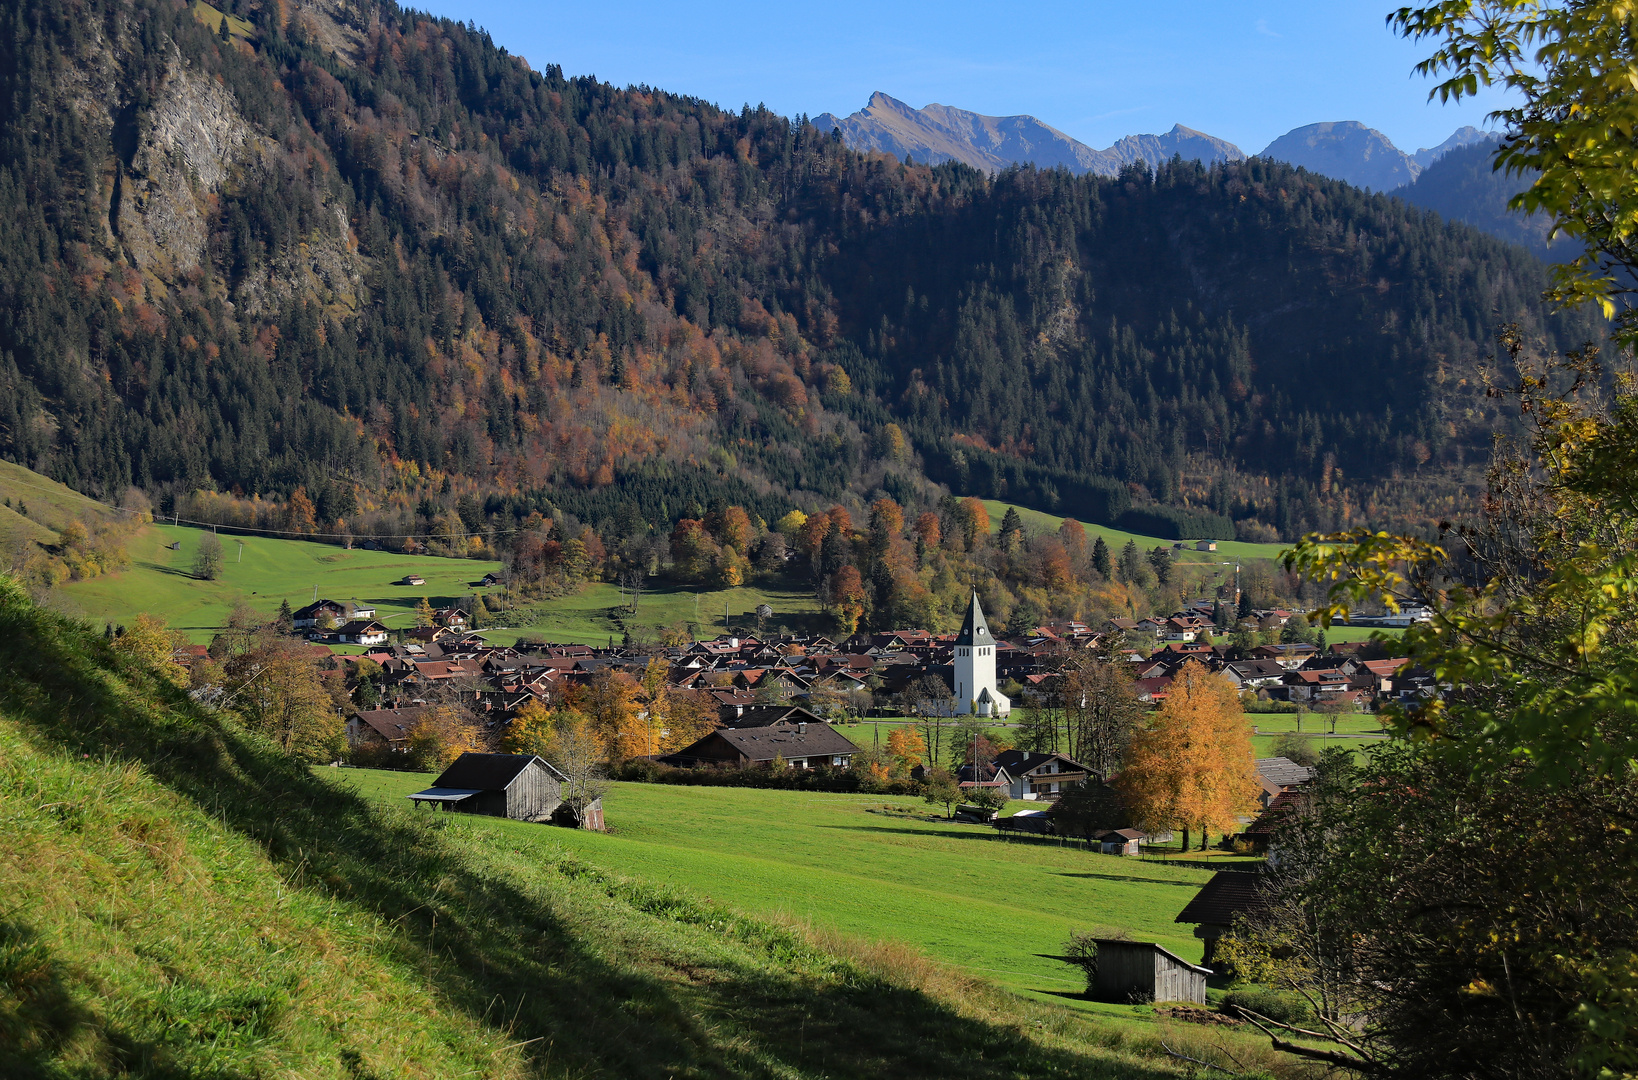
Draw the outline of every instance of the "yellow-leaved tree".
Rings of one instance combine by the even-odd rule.
[[[1226,833],[1236,828],[1239,816],[1251,812],[1258,787],[1253,749],[1234,687],[1224,678],[1192,660],[1177,671],[1163,703],[1138,730],[1126,752],[1123,767],[1115,782],[1137,824],[1148,832],[1182,829],[1185,850],[1191,828],[1200,828],[1202,850],[1211,831]]]

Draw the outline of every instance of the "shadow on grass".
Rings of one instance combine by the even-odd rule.
[[[1056,876],[1075,878],[1098,879],[1122,882],[1169,885],[1182,887],[1197,892],[1203,883],[1171,879],[1157,879],[1127,875],[1080,872],[1057,872]]]
[[[167,575],[179,577],[191,580],[198,580],[198,576],[191,571],[177,568],[153,562],[143,561],[137,561],[135,565],[147,570]]]
[[[24,721],[35,740],[68,751],[140,760],[155,777],[223,824],[257,842],[296,886],[320,891],[380,917],[393,928],[383,951],[420,974],[445,1004],[485,1023],[508,1017],[508,1036],[532,1056],[534,1074],[628,1077],[777,1077],[810,1076],[997,1078],[1022,1075],[1156,1077],[1173,1071],[1037,1043],[1017,1023],[976,1020],[927,995],[816,951],[799,936],[671,891],[616,879],[568,859],[551,869],[507,870],[495,862],[500,850],[444,836],[448,817],[381,808],[196,707],[177,689],[118,660],[98,637],[0,587],[0,707]]]

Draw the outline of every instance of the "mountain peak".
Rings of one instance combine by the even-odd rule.
[[[1177,123],[1166,135],[1129,135],[1104,151],[1095,149],[1028,114],[994,117],[935,103],[918,110],[884,92],[875,91],[863,109],[842,119],[827,112],[811,120],[822,131],[840,130],[845,143],[854,149],[884,152],[930,164],[956,160],[993,173],[1017,164],[1033,164],[1042,168],[1063,167],[1077,174],[1116,175],[1122,167],[1140,160],[1156,166],[1176,156],[1208,162],[1240,159],[1246,156],[1234,145]]]

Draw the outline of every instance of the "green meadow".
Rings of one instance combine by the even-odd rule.
[[[1216,552],[1200,552],[1190,547],[1174,551],[1179,562],[1199,563],[1257,559],[1275,560],[1289,545],[1278,543],[1255,543],[1232,541],[1218,541]],[[992,532],[999,530],[1000,523],[1009,507],[1017,511],[1027,531],[1040,533],[1056,532],[1064,518],[997,500],[982,500],[990,516]],[[1089,536],[1102,536],[1113,553],[1117,553],[1129,541],[1135,541],[1144,551],[1159,545],[1169,547],[1176,541],[1122,531],[1107,526],[1082,522]]]
[[[1210,873],[1133,857],[1115,857],[1039,842],[1003,842],[990,828],[948,822],[916,798],[619,783],[603,801],[611,834],[582,833],[496,819],[469,819],[543,853],[563,848],[619,873],[676,886],[753,916],[792,920],[853,937],[897,942],[1023,994],[1060,1001],[1083,985],[1074,970],[1051,958],[1073,930],[1126,932],[1198,961],[1202,944],[1175,917]],[[431,776],[366,770],[334,770],[367,796],[395,803],[429,783]],[[1130,1008],[1075,1001],[1079,1006],[1129,1016]]]
[[[270,615],[285,600],[295,609],[317,597],[359,601],[377,606],[377,618],[393,629],[411,626],[415,605],[425,596],[436,606],[469,593],[485,573],[500,568],[498,562],[403,555],[303,541],[221,533],[225,561],[219,579],[205,582],[193,576],[192,568],[204,530],[156,523],[140,531],[128,545],[131,567],[119,573],[62,586],[59,590],[71,609],[94,621],[127,619],[141,611],[159,617],[199,642],[207,641],[240,601]],[[425,577],[424,586],[398,585],[398,581],[411,572]]]
[[[423,596],[439,607],[482,589],[481,577],[500,568],[500,562],[407,555],[298,540],[221,533],[225,560],[221,576],[213,582],[194,578],[192,568],[204,530],[156,523],[141,530],[127,546],[132,566],[117,574],[63,585],[58,591],[66,609],[95,622],[128,620],[140,611],[155,615],[200,642],[208,641],[240,601],[269,614],[284,600],[296,609],[316,596],[374,604],[378,619],[393,629],[412,626],[414,607]],[[776,613],[771,623],[803,626],[817,615],[818,603],[802,586],[699,591],[678,587],[654,588],[642,594],[636,616],[630,613],[626,595],[614,584],[594,583],[574,595],[532,604],[484,634],[490,641],[508,645],[525,636],[598,645],[621,637],[627,628],[652,636],[655,627],[696,621],[703,636],[722,631],[725,601],[733,629],[746,633],[754,629],[756,605],[768,603]],[[412,572],[426,579],[423,586],[399,585],[399,581]]]

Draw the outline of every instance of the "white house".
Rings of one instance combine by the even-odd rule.
[[[1009,779],[1009,797],[1016,800],[1055,800],[1066,786],[1087,780],[1090,774],[1086,767],[1061,754],[1018,750],[1001,751],[994,763]]]
[[[977,595],[974,589],[962,628],[955,641],[953,663],[953,685],[956,713],[962,715],[971,714],[1003,717],[1010,714],[1010,699],[998,691],[996,677],[996,641],[989,629]]]
[[[388,640],[389,632],[381,623],[371,620],[354,620],[337,629],[337,636],[341,641],[355,643],[361,645],[372,645],[383,644]]]

